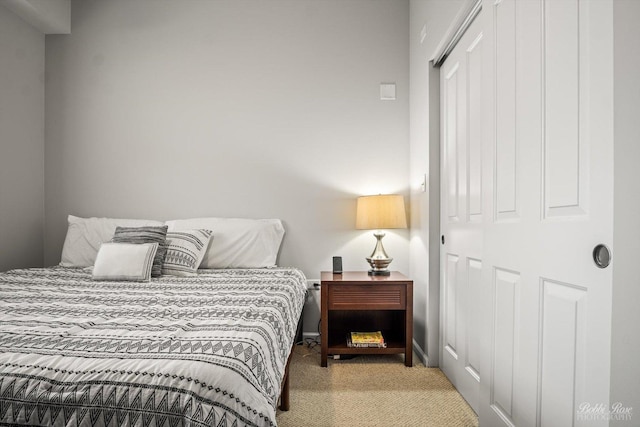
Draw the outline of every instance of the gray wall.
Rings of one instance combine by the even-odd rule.
[[[71,29],[70,14],[71,0],[0,0],[0,5],[4,6],[19,16],[37,30],[44,34],[69,34]]]
[[[414,281],[414,336],[416,343],[428,358],[429,365],[438,365],[439,272],[438,268],[439,202],[439,139],[438,110],[430,107],[430,100],[438,104],[438,93],[430,93],[430,80],[435,80],[436,89],[439,85],[438,72],[430,66],[429,61],[461,9],[466,4],[464,0],[411,0],[410,5],[410,182],[411,217],[410,256],[410,274]],[[425,173],[427,177],[427,192],[422,192],[420,184]],[[422,41],[421,32],[425,23],[427,28],[426,37]]]
[[[615,185],[614,200],[613,297],[611,360],[611,402],[633,408],[633,417],[629,420],[613,420],[611,426],[640,426],[640,366],[637,361],[640,350],[640,311],[637,306],[640,299],[640,281],[638,277],[638,257],[640,253],[640,181],[638,177],[638,166],[640,162],[640,146],[639,142],[640,128],[640,86],[638,82],[638,71],[640,67],[640,27],[637,22],[640,15],[640,3],[636,0],[615,0],[614,5],[614,178]]]
[[[355,231],[355,197],[366,194],[398,192],[408,194],[409,2],[392,0],[279,0],[267,1],[84,0],[72,2],[72,35],[47,35],[46,140],[46,194],[45,263],[59,263],[68,215],[164,219],[206,216],[282,218],[287,229],[279,264],[299,266],[310,279],[319,277],[319,270],[331,269],[331,255],[343,255],[345,269],[366,269],[365,257],[373,250],[375,239],[369,231]],[[387,233],[384,244],[394,260],[392,268],[408,273],[408,230]],[[380,101],[379,83],[397,82],[397,101]]]
[[[7,9],[0,5],[0,271],[16,268],[43,266],[44,185],[44,73],[45,37]]]

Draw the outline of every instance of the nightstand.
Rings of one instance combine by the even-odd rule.
[[[405,354],[405,366],[412,366],[413,292],[413,281],[399,272],[391,272],[391,276],[371,276],[364,272],[344,272],[340,275],[329,272],[321,272],[321,366],[326,367],[328,354]],[[368,332],[382,330],[387,348],[356,348],[347,346],[346,338],[348,333],[355,331]]]

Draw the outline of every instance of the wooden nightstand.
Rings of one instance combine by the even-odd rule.
[[[399,272],[392,272],[390,276],[370,276],[365,272],[344,272],[340,275],[329,272],[321,272],[321,366],[326,368],[328,354],[394,354],[405,353],[405,366],[412,366],[412,336],[413,320],[412,316],[413,300],[413,281]],[[387,344],[387,348],[358,348],[348,347],[346,341],[347,333],[358,331],[368,332],[381,330]]]

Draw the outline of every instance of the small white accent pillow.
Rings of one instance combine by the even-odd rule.
[[[123,219],[101,218],[82,218],[70,215],[68,217],[68,228],[62,252],[60,265],[66,267],[86,267],[93,266],[102,243],[108,242],[113,238],[116,226],[127,227],[156,226],[163,226],[163,222],[150,220]]]
[[[166,235],[167,252],[162,267],[162,275],[187,276],[195,276],[204,256],[211,238],[212,232],[209,230],[196,229],[192,230],[168,231]]]
[[[193,218],[195,219],[174,220],[164,223],[169,226],[169,231],[189,229],[206,229],[214,231],[212,238],[200,268],[263,268],[276,266],[277,255],[284,235],[284,227],[279,219],[249,219],[227,218]]]
[[[149,282],[151,275],[151,271],[155,255],[158,248],[158,243],[147,243],[143,244],[127,243],[103,243],[98,252],[92,274],[94,280],[132,281]]]

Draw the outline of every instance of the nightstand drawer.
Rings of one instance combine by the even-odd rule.
[[[334,285],[329,287],[329,310],[363,310],[380,309],[385,310],[404,309],[406,305],[406,285],[386,285],[378,287],[375,284],[371,285]]]

